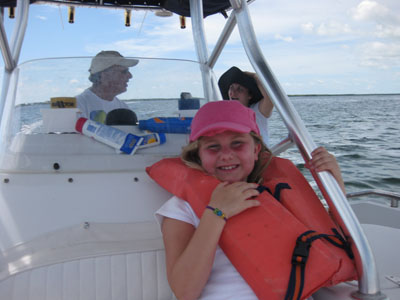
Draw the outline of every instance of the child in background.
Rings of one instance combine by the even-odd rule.
[[[218,245],[220,237],[226,223],[232,217],[260,204],[258,200],[252,198],[260,194],[256,189],[262,180],[263,171],[267,165],[271,154],[262,141],[255,117],[255,112],[236,101],[217,101],[208,103],[201,107],[193,120],[190,137],[190,142],[183,150],[181,157],[184,162],[191,167],[199,169],[221,181],[213,192],[208,205],[200,219],[196,215],[189,203],[175,196],[166,202],[156,213],[161,225],[165,247],[167,274],[171,288],[178,299],[257,299],[256,295],[230,262]],[[344,185],[336,159],[321,147],[313,151],[309,166],[317,171],[330,171],[344,190]],[[217,216],[216,211],[221,213],[223,217]]]
[[[257,124],[259,128],[261,137],[266,145],[269,145],[269,119],[271,116],[274,105],[256,74],[251,72],[245,72],[234,66],[225,72],[219,79],[218,83],[222,96],[224,100],[234,100],[238,101],[245,106],[250,108],[255,112]]]

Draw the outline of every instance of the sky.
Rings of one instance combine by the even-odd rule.
[[[253,25],[263,54],[276,77],[287,94],[343,94],[400,93],[400,0],[306,0],[256,0],[248,6],[253,19]],[[190,20],[187,18],[187,29],[180,29],[178,15],[163,18],[155,16],[154,12],[132,11],[131,27],[124,26],[124,10],[109,10],[97,8],[76,8],[74,24],[68,24],[67,7],[31,5],[27,31],[19,62],[44,57],[92,56],[102,50],[116,50],[126,56],[197,59],[193,46]],[[218,78],[225,70],[234,65],[244,70],[253,70],[242,47],[237,29],[236,28],[214,69]],[[225,20],[221,13],[205,18],[206,40],[210,54],[223,27]],[[4,24],[8,36],[11,36],[15,21],[5,16]],[[1,59],[0,68],[4,66]]]

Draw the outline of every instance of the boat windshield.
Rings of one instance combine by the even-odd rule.
[[[2,145],[1,151],[14,157],[30,153],[39,154],[56,154],[56,151],[65,151],[69,147],[75,151],[68,143],[68,139],[75,139],[78,134],[74,131],[76,120],[76,110],[73,98],[83,93],[92,87],[92,83],[89,79],[89,69],[92,57],[81,57],[79,58],[65,58],[33,60],[20,65],[13,73],[10,87],[11,91],[5,105],[1,133]],[[138,120],[144,120],[155,117],[177,117],[181,115],[178,109],[178,101],[182,98],[194,98],[200,100],[201,105],[204,101],[204,95],[200,68],[197,62],[185,60],[137,58],[139,62],[136,66],[129,68],[129,81],[125,84],[127,78],[120,80],[114,80],[119,89],[127,90],[115,96],[135,112]],[[18,165],[8,166],[7,162],[0,162],[0,169],[24,169],[28,166],[21,166],[21,159],[17,159]],[[79,144],[75,146],[83,153],[97,152],[101,147],[87,147]],[[53,146],[54,143],[62,145],[63,149]],[[110,85],[109,90],[114,88]]]

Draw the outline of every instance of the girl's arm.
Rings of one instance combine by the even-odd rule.
[[[203,215],[200,221],[199,227],[196,229],[190,224],[175,219],[165,218],[162,225],[162,230],[166,254],[166,259],[167,275],[169,283],[177,299],[197,299],[200,295],[210,275],[219,238],[225,224],[225,220],[212,215],[212,210],[206,210]]]
[[[200,295],[210,275],[213,264],[217,246],[226,221],[220,217],[215,215],[211,209],[205,209],[197,229],[192,225],[178,220],[169,218],[165,218],[162,225],[162,230],[166,254],[166,259],[167,275],[169,283],[175,295],[179,299],[197,299]],[[232,183],[234,184],[221,183],[213,192],[209,205],[220,209],[225,213],[227,218],[231,217],[248,208],[259,205],[258,200],[248,200],[246,199],[259,195],[258,191],[254,189],[258,185],[250,183]]]
[[[342,190],[344,194],[346,193],[345,188],[344,182],[341,173],[340,168],[334,155],[330,153],[323,147],[319,147],[311,153],[312,157],[307,166],[309,168],[313,169],[317,172],[325,171],[329,171],[335,178]]]
[[[256,73],[250,72],[243,72],[246,74],[254,78],[259,89],[263,97],[260,101],[259,106],[259,111],[267,118],[271,116],[274,105],[268,95],[266,91],[260,81]]]

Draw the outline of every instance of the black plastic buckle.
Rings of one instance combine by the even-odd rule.
[[[292,264],[299,265],[304,265],[306,262],[308,258],[309,254],[309,250],[311,246],[311,243],[307,241],[297,240],[296,243],[296,245],[293,252],[292,260]],[[300,257],[303,259],[300,261],[298,261],[297,258]]]

